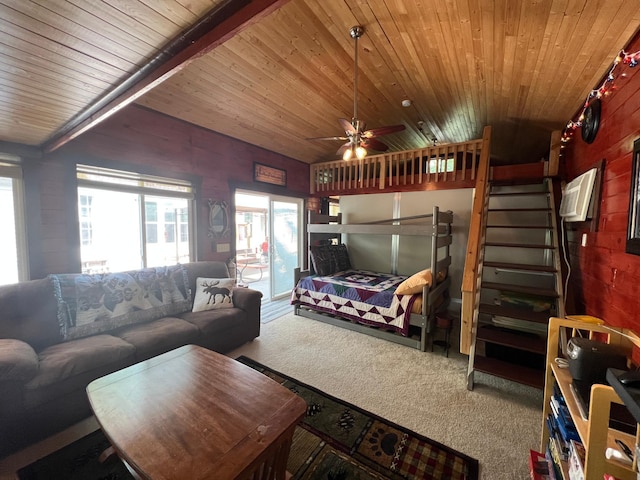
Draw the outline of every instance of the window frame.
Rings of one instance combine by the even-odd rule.
[[[0,177],[12,179],[13,207],[17,266],[18,282],[26,281],[30,279],[30,274],[28,250],[28,241],[26,223],[25,186],[21,158],[16,156],[0,153]]]
[[[189,241],[189,261],[193,261],[197,256],[197,240],[196,193],[199,182],[195,179],[168,177],[138,172],[131,170],[92,165],[78,162],[76,166],[77,191],[81,188],[98,189],[139,195],[140,201],[140,221],[142,249],[142,259],[143,267],[147,266],[149,260],[147,253],[147,226],[146,213],[147,197],[181,198],[187,200],[187,225]],[[158,236],[164,234],[158,228],[158,219],[154,222]],[[80,231],[78,230],[79,240],[81,245]],[[180,237],[175,240],[180,242]]]

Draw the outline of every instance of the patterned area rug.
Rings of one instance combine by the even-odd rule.
[[[304,398],[308,405],[307,414],[301,425],[296,429],[287,468],[293,475],[293,480],[385,480],[415,479],[478,480],[478,461],[437,442],[427,438],[270,369],[246,357],[241,356],[238,360],[261,372]],[[97,431],[50,455],[18,471],[20,480],[128,480],[132,478],[121,462],[115,458],[103,464],[98,463],[98,456],[109,444],[101,431]]]
[[[241,357],[237,359],[263,373],[302,397],[307,403],[307,414],[295,433],[287,468],[293,475],[293,479],[361,480],[406,479],[478,480],[478,461],[470,457],[375,415],[262,365],[246,357]]]

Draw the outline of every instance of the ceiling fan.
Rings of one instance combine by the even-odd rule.
[[[386,151],[388,146],[374,137],[382,136],[401,131],[405,129],[405,125],[397,125],[380,127],[372,129],[365,130],[366,126],[364,122],[357,118],[357,95],[358,91],[357,87],[358,75],[358,39],[364,34],[364,28],[361,26],[355,26],[350,29],[350,35],[355,41],[355,51],[354,60],[355,64],[354,73],[354,101],[353,116],[351,121],[340,117],[338,120],[345,132],[345,136],[339,136],[310,138],[307,140],[335,140],[348,141],[337,150],[337,155],[341,155],[345,161],[355,157],[361,160],[367,155],[367,149],[379,151]]]

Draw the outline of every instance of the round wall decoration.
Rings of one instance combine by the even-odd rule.
[[[587,143],[592,143],[595,139],[599,128],[601,109],[601,103],[600,99],[596,98],[587,106],[584,112],[584,117],[582,123],[581,131],[582,139]]]

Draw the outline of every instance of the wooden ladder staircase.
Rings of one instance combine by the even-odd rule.
[[[544,385],[546,338],[549,316],[564,317],[564,302],[555,205],[552,180],[546,178],[536,183],[518,184],[491,182],[487,191],[483,212],[484,216],[478,270],[478,298],[474,313],[467,381],[467,387],[470,391],[474,385],[474,372],[478,371],[542,389]]]

